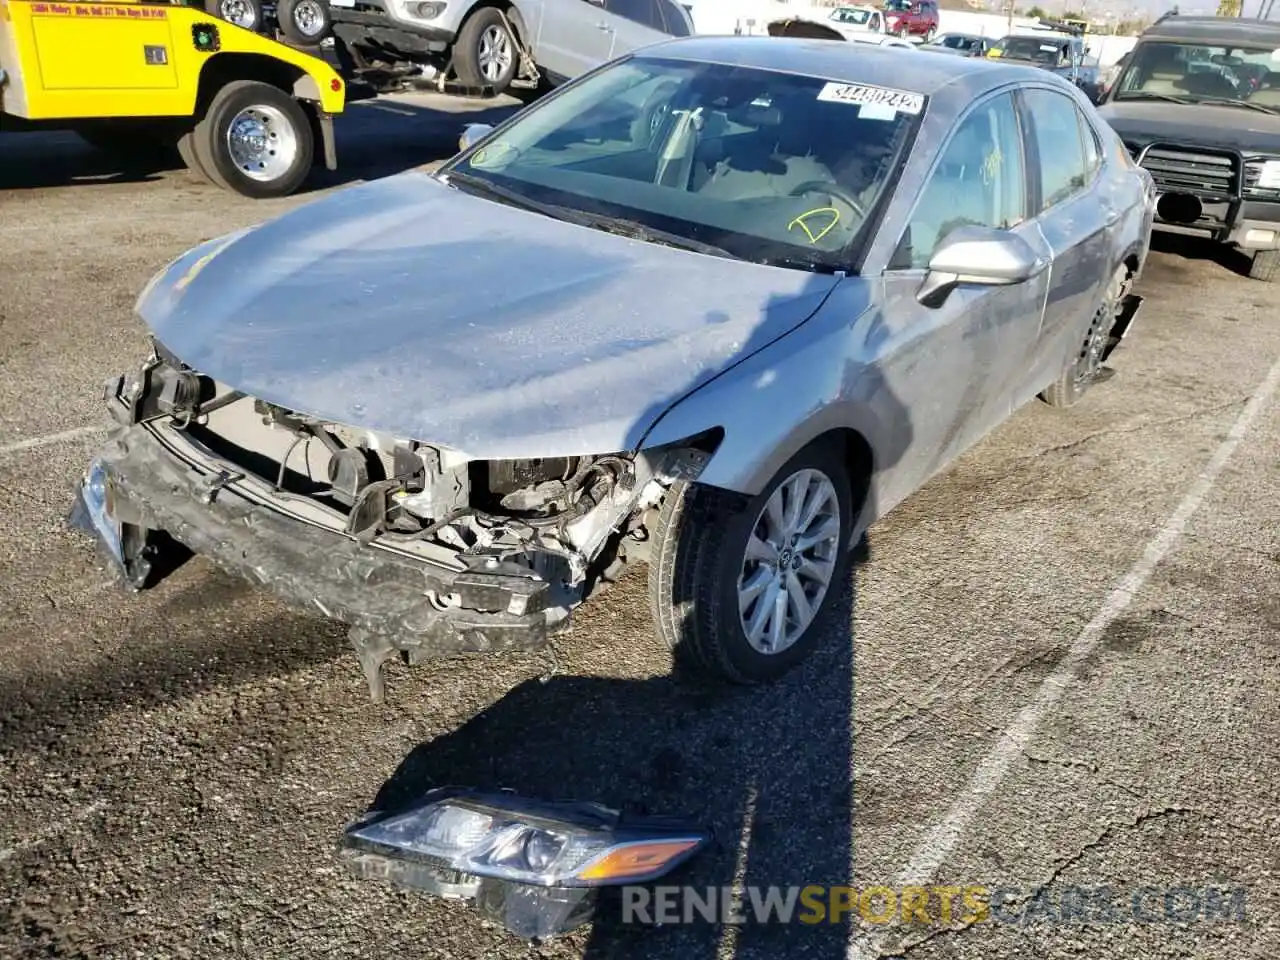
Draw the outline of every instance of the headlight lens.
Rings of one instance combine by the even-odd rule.
[[[440,867],[466,874],[540,886],[585,887],[646,881],[667,872],[707,842],[707,834],[678,823],[639,820],[623,823],[614,812],[595,805],[549,803],[503,794],[486,794],[457,791],[436,791],[410,810],[390,814],[374,813],[350,826],[344,836],[343,847],[395,859],[397,855],[433,859]]]

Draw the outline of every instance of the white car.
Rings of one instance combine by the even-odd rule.
[[[827,19],[826,24],[849,40],[878,42],[885,32],[883,16],[880,11],[868,6],[842,6],[836,8]]]

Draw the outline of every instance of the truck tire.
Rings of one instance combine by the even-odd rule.
[[[747,685],[775,679],[807,657],[822,639],[834,598],[846,585],[851,558],[847,546],[854,519],[849,473],[839,453],[830,444],[814,443],[789,460],[759,494],[743,503],[738,495],[679,479],[668,491],[655,526],[648,575],[651,612],[658,633],[679,660],[711,679]]]
[[[1280,250],[1257,251],[1252,255],[1248,274],[1251,278],[1267,282],[1274,282],[1280,278]]]
[[[194,128],[180,136],[177,145],[178,153],[187,169],[200,180],[211,183],[212,179],[204,168],[196,154]]]
[[[262,32],[264,17],[262,0],[204,0],[203,6],[208,14],[253,32]]]
[[[301,185],[311,170],[314,156],[314,138],[311,125],[303,109],[293,97],[276,87],[262,82],[242,80],[230,82],[217,91],[193,133],[194,152],[203,170],[214,183],[245,196],[257,199],[290,195]]]
[[[490,86],[496,94],[505,92],[515,75],[519,60],[519,47],[508,21],[500,11],[492,7],[482,7],[474,12],[461,28],[455,40],[454,63],[459,79],[468,86]]]
[[[1128,280],[1128,269],[1121,265],[1115,271],[1095,311],[1083,340],[1068,359],[1059,378],[1038,396],[1050,406],[1062,408],[1071,406],[1078,402],[1090,385],[1100,376],[1102,357],[1123,304]]]
[[[315,47],[331,33],[331,16],[327,0],[281,0],[277,8],[277,19],[281,33],[290,41],[301,46]]]

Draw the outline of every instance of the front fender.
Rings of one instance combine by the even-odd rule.
[[[872,450],[873,458],[893,434],[894,426],[886,422],[879,408],[876,371],[862,366],[853,348],[869,305],[864,298],[861,312],[824,308],[806,323],[676,403],[655,424],[642,440],[641,447],[661,446],[719,428],[724,436],[698,478],[700,483],[748,495],[758,494],[788,459],[818,436],[834,430],[853,430],[862,435]],[[833,296],[832,300],[849,304],[849,298]]]

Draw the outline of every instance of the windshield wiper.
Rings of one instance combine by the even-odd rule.
[[[1262,104],[1228,98],[1213,98],[1199,98],[1193,102],[1206,104],[1248,108],[1256,111],[1263,112],[1270,115],[1276,115],[1280,114],[1275,108],[1269,107]]]
[[[575,210],[575,222],[613,234],[660,244],[686,250],[729,259],[742,259],[721,247],[652,227],[636,221],[618,217]]]
[[[470,190],[516,207],[542,214],[555,219],[574,221],[577,211],[567,207],[541,202],[480,177],[455,171],[449,171],[445,176],[447,182],[461,184]]]
[[[1138,92],[1120,95],[1115,98],[1118,100],[1157,100],[1181,104],[1191,104],[1195,102],[1191,99],[1167,94],[1151,92]]]

